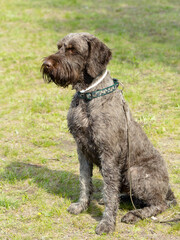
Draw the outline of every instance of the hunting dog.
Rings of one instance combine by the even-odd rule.
[[[93,189],[92,182],[93,166],[94,164],[98,166],[102,175],[104,183],[104,189],[103,193],[105,208],[102,219],[96,229],[97,234],[107,233],[114,231],[116,220],[116,216],[119,204],[119,194],[125,192],[144,202],[144,207],[142,208],[131,210],[122,217],[121,221],[127,223],[134,223],[141,219],[148,218],[164,211],[169,206],[169,202],[177,203],[170,187],[167,169],[164,161],[159,152],[155,149],[138,123],[134,120],[124,99],[121,90],[117,89],[118,84],[117,81],[112,79],[106,67],[111,58],[112,54],[109,48],[97,38],[88,33],[70,33],[61,40],[57,46],[59,51],[45,58],[41,68],[43,74],[43,78],[48,82],[53,82],[57,85],[63,87],[70,85],[76,90],[67,116],[69,129],[75,140],[77,145],[77,149],[80,166],[80,183],[81,189],[79,201],[76,203],[72,203],[68,209],[69,213],[78,214],[87,209],[90,202]]]

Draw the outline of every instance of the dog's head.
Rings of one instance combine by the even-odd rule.
[[[93,79],[99,75],[105,70],[108,63],[111,58],[111,52],[109,48],[103,43],[98,39],[92,35],[88,33],[71,33],[65,37],[57,44],[58,50],[56,53],[49,56],[45,58],[41,68],[43,74],[43,78],[49,82],[53,81],[56,84],[60,86],[65,87],[70,84],[74,87],[76,84],[86,82],[84,83],[88,84],[88,79]]]

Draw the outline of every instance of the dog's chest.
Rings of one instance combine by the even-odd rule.
[[[77,105],[73,101],[69,110],[67,118],[68,120],[68,126],[71,133],[76,141],[76,142],[78,146],[87,156],[92,159],[96,158],[97,160],[97,154],[98,156],[97,150],[98,148],[96,140],[94,136],[95,132],[94,127],[95,120],[95,116],[93,116],[93,118],[91,113],[85,104],[81,104]],[[97,164],[98,166],[98,162],[94,162]]]
[[[87,132],[90,126],[90,117],[85,107],[80,106],[78,105],[79,106],[74,106],[69,109],[68,116],[67,115],[68,122],[68,126],[71,133],[75,136],[81,134],[81,135],[86,133],[87,135]]]

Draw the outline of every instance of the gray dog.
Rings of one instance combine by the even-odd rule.
[[[91,34],[85,33],[71,33],[62,39],[58,44],[58,52],[45,58],[41,69],[45,80],[49,82],[52,81],[59,86],[65,87],[71,84],[73,88],[76,92],[72,100],[68,115],[68,127],[76,142],[80,167],[80,177],[81,191],[79,201],[70,205],[68,211],[74,214],[78,214],[87,209],[90,202],[93,190],[92,183],[92,179],[93,165],[96,164],[99,168],[103,177],[104,185],[104,199],[105,209],[102,219],[96,229],[97,234],[107,233],[114,230],[119,202],[119,194],[125,192],[138,199],[144,202],[144,207],[132,210],[122,217],[121,221],[127,223],[134,223],[139,220],[154,216],[168,208],[170,202],[176,204],[175,198],[169,184],[168,173],[163,159],[159,152],[155,149],[141,128],[139,124],[135,122],[123,98],[121,90],[117,90],[118,84],[117,80],[112,79],[106,69],[106,67],[111,58],[111,51],[107,46]]]

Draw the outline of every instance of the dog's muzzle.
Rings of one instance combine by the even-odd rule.
[[[49,69],[52,68],[52,62],[49,60],[45,60],[43,64],[43,68],[45,69]]]

